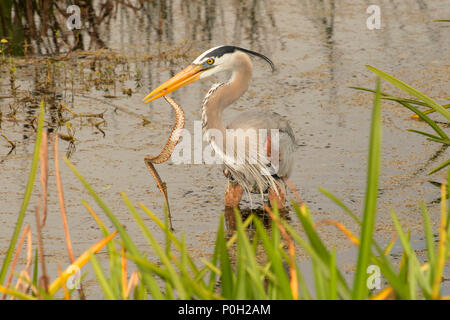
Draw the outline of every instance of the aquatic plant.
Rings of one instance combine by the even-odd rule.
[[[419,100],[412,99],[393,96],[384,92],[380,92],[381,96],[381,99],[394,101],[405,107],[415,113],[413,118],[422,120],[428,124],[431,129],[436,133],[434,134],[412,129],[408,129],[408,131],[423,135],[429,141],[442,144],[442,146],[445,150],[450,144],[450,139],[443,128],[448,127],[449,122],[439,125],[439,122],[433,120],[427,115],[436,112],[446,119],[448,121],[450,121],[450,111],[448,110],[450,104],[441,105],[433,99],[391,75],[371,66],[367,66],[368,69],[380,77]],[[429,174],[432,174],[450,165],[450,158],[449,158],[430,171]],[[375,92],[374,90],[366,88],[352,86],[350,88],[371,92]],[[424,107],[429,109],[422,111],[418,107]]]
[[[327,247],[316,230],[313,218],[307,206],[298,199],[292,202],[292,207],[302,227],[302,232],[293,228],[279,213],[276,207],[266,209],[271,221],[268,229],[257,215],[251,215],[243,221],[239,212],[235,211],[236,231],[227,236],[222,215],[220,219],[212,258],[195,261],[186,248],[185,234],[178,237],[169,228],[167,210],[164,222],[140,202],[136,208],[125,193],[121,194],[125,205],[139,227],[154,255],[146,257],[112,211],[69,160],[63,159],[111,222],[115,230],[109,230],[87,202],[82,202],[98,224],[104,238],[77,259],[72,258],[72,265],[80,268],[90,260],[105,299],[328,299],[449,299],[441,294],[444,267],[449,258],[450,248],[450,208],[447,204],[446,184],[441,185],[441,218],[436,245],[427,208],[421,203],[427,253],[427,263],[421,263],[410,242],[409,235],[401,226],[395,212],[390,213],[403,250],[400,266],[394,265],[389,254],[394,244],[395,238],[383,248],[373,238],[376,215],[381,148],[381,99],[386,96],[381,93],[379,79],[376,87],[372,115],[364,212],[361,220],[340,200],[326,190],[321,190],[361,227],[360,237],[353,234],[342,223],[331,221],[353,243],[359,248],[355,274],[352,282],[348,283],[336,261],[336,251]],[[0,272],[0,292],[10,297],[22,299],[50,299],[58,297],[58,289],[63,288],[65,299],[71,299],[73,291],[67,288],[66,281],[71,275],[70,266],[45,288],[38,282],[38,273],[43,274],[43,270],[38,265],[38,253],[35,253],[34,265],[30,253],[27,267],[34,266],[33,277],[27,276],[27,271],[18,276],[18,280],[30,285],[23,291],[20,286],[12,287],[9,282],[4,282],[8,269],[13,275],[15,262],[29,229],[25,229],[17,247],[17,242],[31,194],[39,160],[44,161],[41,145],[45,138],[43,131],[43,104],[42,102],[34,155],[24,199],[9,247]],[[378,267],[387,283],[384,289],[377,292],[369,290],[367,283],[367,272],[369,264]],[[296,247],[303,249],[310,259],[315,287],[308,287],[304,275],[296,258]],[[93,253],[105,245],[108,248],[109,273],[103,269]],[[158,226],[165,236],[165,244],[160,244],[145,223],[143,214]],[[134,263],[138,269],[128,278],[128,262]],[[63,193],[59,191],[62,209],[64,202]],[[111,240],[117,232],[121,240]],[[447,183],[450,182],[450,169],[447,173]],[[70,244],[70,238],[66,229],[66,240]],[[11,259],[15,250],[16,254],[12,266]],[[43,255],[39,257],[43,266]]]

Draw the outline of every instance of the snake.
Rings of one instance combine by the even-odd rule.
[[[169,204],[169,200],[167,192],[167,186],[165,182],[163,182],[154,165],[157,164],[161,164],[167,161],[171,156],[175,147],[178,143],[180,139],[182,131],[185,125],[185,114],[181,106],[176,103],[173,99],[167,96],[164,96],[165,99],[175,111],[175,122],[172,128],[170,135],[160,153],[155,156],[146,156],[144,159],[145,163],[156,182],[156,185],[163,195],[168,212],[169,227],[173,231],[174,229],[172,224],[171,213]],[[297,190],[291,181],[285,176],[284,179],[290,189],[292,190],[296,197],[298,202],[303,205],[302,201]]]
[[[176,103],[173,99],[167,96],[164,96],[165,99],[175,111],[175,122],[172,128],[172,130],[164,146],[159,154],[155,156],[146,156],[144,159],[145,163],[156,182],[158,188],[164,196],[165,204],[167,206],[169,223],[170,229],[173,230],[172,222],[166,183],[162,181],[160,176],[155,168],[154,164],[161,164],[167,161],[171,156],[175,147],[177,144],[181,136],[182,130],[185,124],[185,115],[183,110],[181,106]]]

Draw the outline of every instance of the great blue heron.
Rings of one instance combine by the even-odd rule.
[[[285,205],[286,184],[284,180],[289,177],[292,170],[296,145],[293,131],[289,124],[278,113],[263,112],[259,110],[253,110],[242,113],[234,120],[226,126],[222,120],[222,114],[225,108],[232,104],[247,91],[251,79],[253,66],[248,54],[264,59],[274,71],[273,62],[262,54],[239,47],[226,45],[215,47],[206,51],[196,58],[192,64],[158,87],[145,97],[142,101],[147,102],[155,100],[195,81],[206,78],[223,71],[231,71],[231,77],[228,82],[215,84],[211,88],[205,97],[202,104],[202,113],[203,135],[213,148],[223,159],[224,173],[228,180],[228,184],[225,196],[225,206],[230,207],[238,206],[241,200],[243,192],[256,191],[262,195],[267,192],[271,206],[275,200],[279,209]],[[258,141],[248,139],[248,135],[244,140],[248,144],[256,143],[264,148],[253,148],[247,144],[243,154],[238,156],[245,161],[236,161],[236,153],[231,157],[226,154],[224,144],[217,143],[216,139],[210,133],[212,129],[222,133],[222,137],[227,136],[227,129],[238,129],[237,134],[246,134],[252,130],[256,132],[277,132],[277,147],[273,148],[272,136],[268,133],[262,138],[258,135]],[[268,172],[268,170],[275,155],[278,160],[277,171]],[[250,150],[257,150],[257,160],[249,156]]]

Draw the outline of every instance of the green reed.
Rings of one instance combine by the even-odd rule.
[[[320,189],[360,226],[360,236],[354,235],[343,225],[338,222],[332,222],[359,248],[353,281],[348,282],[344,277],[344,273],[336,261],[336,251],[327,247],[316,229],[312,215],[306,205],[292,202],[292,208],[302,227],[299,231],[280,216],[277,208],[265,208],[271,219],[268,228],[258,216],[251,215],[243,221],[238,209],[235,213],[236,228],[232,234],[226,235],[223,215],[220,219],[211,258],[195,260],[187,249],[184,232],[179,237],[168,227],[167,210],[163,221],[141,203],[135,205],[125,193],[121,194],[125,205],[154,254],[145,256],[117,217],[70,161],[64,158],[66,163],[111,222],[114,230],[109,230],[87,202],[83,200],[84,205],[96,221],[104,239],[88,250],[73,263],[81,268],[87,261],[91,262],[98,283],[105,299],[419,299],[442,299],[441,289],[444,269],[450,255],[450,208],[447,204],[446,184],[441,185],[441,216],[437,244],[434,238],[429,215],[422,201],[421,206],[427,252],[427,263],[421,263],[411,244],[408,231],[403,230],[395,213],[390,213],[403,250],[400,266],[394,264],[389,254],[393,246],[393,240],[383,248],[375,241],[374,236],[381,151],[381,100],[387,96],[382,94],[379,80],[377,80],[370,133],[365,204],[361,219],[335,196],[326,190]],[[42,131],[43,105],[41,105],[40,122],[29,181],[16,227],[0,275],[0,292],[19,299],[52,299],[57,297],[60,289],[64,290],[64,299],[72,298],[72,291],[67,289],[65,284],[69,273],[65,270],[53,281],[47,293],[41,287],[31,292],[17,290],[12,286],[4,287],[4,279],[13,254],[35,178]],[[367,269],[370,264],[378,266],[387,284],[378,293],[367,288]],[[306,276],[300,265],[295,252],[300,248],[306,253],[312,265],[313,286],[308,286],[305,280]],[[149,218],[160,230],[166,239],[163,243],[159,243],[143,218]],[[94,253],[105,245],[107,249],[109,264],[107,268],[102,267]],[[40,270],[35,257],[34,264],[34,280]],[[128,277],[128,267],[130,263],[138,268]],[[24,279],[37,287],[37,281]],[[116,231],[121,239],[112,240]],[[447,183],[450,182],[450,169],[447,173]],[[420,97],[427,105],[431,101]],[[436,111],[442,113],[441,109],[434,105]]]
[[[398,79],[378,69],[371,66],[366,66],[369,70],[398,88],[404,91],[414,97],[418,98],[419,100],[397,97],[396,97],[380,91],[381,99],[394,101],[405,107],[415,113],[415,118],[419,118],[428,124],[431,129],[436,133],[434,134],[412,129],[408,129],[408,131],[423,135],[429,141],[442,144],[444,148],[448,147],[450,144],[450,138],[445,132],[444,128],[448,127],[450,119],[450,111],[448,110],[450,104],[441,105],[433,99],[422,93],[418,90],[410,86]],[[429,117],[426,115],[436,112],[447,120],[447,125],[443,124],[440,125]],[[429,174],[432,174],[450,165],[450,158],[449,158],[430,171]],[[364,91],[375,92],[375,91],[371,89],[351,86],[350,88]],[[424,107],[429,109],[422,111],[418,107]]]

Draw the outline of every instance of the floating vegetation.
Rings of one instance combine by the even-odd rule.
[[[68,143],[66,155],[70,156],[75,149],[76,131],[80,131],[87,125],[92,125],[104,138],[107,133],[104,129],[107,125],[103,114],[112,107],[114,111],[119,110],[142,120],[144,126],[150,123],[150,119],[111,101],[120,94],[124,97],[131,97],[135,91],[142,85],[142,74],[139,65],[164,57],[169,57],[173,59],[185,59],[188,48],[180,46],[160,48],[158,53],[144,52],[128,52],[128,55],[123,55],[119,51],[102,49],[95,51],[78,51],[63,55],[55,55],[51,57],[32,57],[18,58],[10,57],[7,63],[0,65],[0,75],[8,74],[9,95],[0,95],[0,129],[2,122],[13,122],[36,131],[36,117],[34,111],[42,99],[46,102],[47,107],[46,126],[51,130],[56,130],[62,139]],[[79,98],[91,102],[101,102],[105,107],[103,111],[85,112],[77,112],[77,102]],[[80,121],[75,124],[74,119],[88,119],[93,118],[99,120],[86,122]],[[1,132],[6,138],[10,134],[5,126]],[[0,86],[5,85],[6,78],[0,77]],[[130,87],[134,81],[135,88]],[[29,134],[23,136],[28,140]],[[10,110],[5,112],[5,106]],[[15,141],[15,145],[21,141]]]
[[[207,260],[194,261],[187,250],[184,234],[178,237],[171,231],[167,210],[164,222],[142,204],[138,203],[140,214],[125,193],[121,193],[125,205],[155,254],[150,257],[144,256],[114,213],[68,159],[63,159],[111,222],[115,230],[111,231],[87,202],[83,200],[84,205],[97,223],[103,238],[76,259],[71,250],[69,231],[66,217],[57,150],[57,137],[54,144],[56,176],[67,248],[72,264],[51,282],[45,271],[45,261],[43,253],[43,241],[40,229],[45,226],[37,213],[38,248],[32,261],[32,241],[28,241],[26,268],[16,277],[16,285],[12,285],[14,270],[16,262],[26,238],[30,239],[30,229],[27,225],[19,238],[33,188],[39,161],[41,166],[41,206],[45,201],[47,171],[42,166],[46,161],[47,135],[44,131],[44,103],[41,104],[33,159],[23,202],[9,247],[0,272],[0,291],[7,297],[22,299],[50,299],[58,297],[72,299],[73,286],[67,288],[67,280],[90,261],[105,299],[346,299],[449,299],[441,294],[444,268],[450,257],[450,208],[447,204],[447,185],[441,184],[441,216],[436,245],[427,209],[421,203],[427,251],[427,263],[421,263],[410,242],[409,235],[401,226],[395,213],[390,212],[397,234],[386,247],[382,248],[373,238],[378,192],[377,188],[381,154],[381,94],[378,81],[373,108],[364,214],[361,220],[341,201],[326,190],[321,190],[346,212],[361,228],[360,237],[353,234],[340,222],[329,220],[325,222],[335,225],[358,249],[357,271],[351,284],[346,281],[337,263],[335,250],[327,248],[317,231],[312,217],[306,205],[291,202],[306,237],[280,216],[275,205],[273,210],[266,208],[271,220],[269,231],[257,216],[252,214],[243,221],[238,211],[235,211],[235,230],[229,237],[225,234],[223,216],[220,220],[213,255]],[[314,288],[308,287],[295,255],[295,247],[301,247],[311,260],[314,279]],[[370,264],[377,266],[388,284],[381,290],[375,293],[368,288],[366,271]],[[157,225],[165,235],[165,248],[158,243],[142,217],[142,212]],[[400,241],[403,251],[400,266],[394,266],[389,255],[397,236]],[[94,254],[104,246],[108,249],[109,272],[104,271]],[[130,262],[138,269],[128,278],[127,269]],[[262,250],[266,258],[263,262],[257,258]],[[116,233],[120,236],[121,241],[113,241]],[[448,170],[447,184],[450,180],[450,170]],[[29,274],[32,266],[35,274]],[[8,270],[10,275],[5,283]],[[63,295],[57,293],[62,288]]]
[[[12,141],[6,136],[4,134],[0,134],[1,138],[2,137],[10,144],[11,148],[8,154],[12,152],[16,147],[16,144]]]
[[[97,180],[76,168],[69,159],[87,127],[101,139],[109,134],[106,111],[123,112],[138,118],[144,127],[153,120],[123,106],[118,98],[127,99],[134,96],[149,78],[149,70],[162,71],[159,61],[166,60],[169,66],[176,66],[196,52],[191,46],[196,41],[217,41],[226,29],[215,27],[223,24],[225,15],[219,16],[222,3],[214,1],[181,1],[182,27],[190,41],[174,44],[173,4],[164,0],[107,0],[99,2],[98,8],[93,8],[92,1],[81,1],[83,14],[90,21],[82,31],[66,31],[61,22],[68,16],[64,9],[72,0],[42,1],[43,6],[38,10],[36,1],[2,0],[0,4],[0,43],[0,139],[5,147],[1,156],[13,155],[34,141],[34,150],[23,198],[6,252],[0,256],[0,293],[3,299],[86,299],[83,286],[96,286],[106,299],[436,299],[450,299],[443,289],[447,289],[450,242],[450,214],[448,202],[449,170],[441,182],[436,174],[432,183],[436,188],[426,195],[440,200],[440,220],[436,219],[420,201],[425,250],[415,250],[416,240],[400,223],[395,212],[390,215],[395,228],[392,240],[383,246],[374,240],[379,191],[378,186],[381,150],[381,100],[394,101],[412,111],[416,119],[426,122],[432,132],[410,130],[439,145],[440,149],[424,166],[430,165],[430,174],[449,166],[449,159],[437,166],[434,162],[448,147],[448,104],[442,104],[384,72],[370,67],[374,73],[410,94],[410,98],[395,96],[376,88],[358,88],[375,94],[371,130],[369,159],[364,210],[358,214],[326,189],[320,189],[360,227],[353,233],[345,222],[329,219],[319,220],[299,198],[293,202],[291,215],[283,215],[275,208],[264,212],[226,211],[219,221],[211,256],[200,259],[188,248],[185,234],[171,232],[168,211],[161,210],[159,217],[145,206],[132,200],[141,195],[120,193],[126,210],[109,207],[91,185]],[[265,49],[272,44],[270,34],[272,29],[279,33],[275,50],[289,51],[294,39],[308,36],[277,27],[271,4],[263,1],[234,1],[230,7],[235,20],[233,39]],[[99,228],[98,239],[84,245],[78,257],[72,248],[72,241],[81,242],[71,237],[58,155],[58,142],[67,148],[63,166],[68,166],[92,199],[92,203],[82,199],[83,204]],[[148,48],[135,50],[132,40],[128,51],[108,49],[100,36],[120,4],[136,13],[136,21],[147,19],[143,26],[148,27]],[[329,53],[329,79],[322,70],[317,76],[324,82],[330,82],[330,102],[337,101],[338,63],[341,52],[334,49],[338,44],[334,5],[329,11],[329,3],[302,2],[302,8],[325,11],[312,20],[318,30],[325,30],[326,49]],[[53,254],[52,237],[45,237],[46,193],[57,193],[69,266],[56,262],[58,273],[50,274],[48,256]],[[334,226],[358,251],[353,279],[347,279],[346,269],[338,263],[336,248],[327,245],[317,228],[323,224]],[[288,91],[304,92],[318,83],[300,80],[294,77],[283,85]],[[367,288],[367,271],[376,266],[384,281],[380,290]],[[124,212],[132,217],[141,231],[139,235],[126,229],[119,220]],[[89,282],[79,272],[90,263],[97,280]],[[53,147],[55,170],[53,176],[48,169],[48,147]],[[292,66],[291,61],[310,58],[285,55],[290,59],[284,66]],[[35,219],[35,227],[26,224],[25,217],[31,214]],[[298,262],[297,250],[307,255],[308,261]],[[49,181],[54,175],[57,190],[46,190],[54,185]],[[392,253],[395,244],[400,244],[400,254]],[[96,255],[101,249],[106,251],[102,261]],[[302,263],[312,264],[310,275]],[[135,235],[145,239],[144,245],[134,239]],[[109,221],[100,220],[100,213],[104,213]],[[263,99],[259,102],[264,105],[274,100]],[[103,212],[95,212],[94,201]],[[158,241],[157,232],[163,235],[163,241]],[[32,195],[38,196],[38,201],[32,202]],[[405,202],[406,211],[412,205]],[[65,185],[70,191],[77,188]],[[181,214],[174,209],[173,216]]]

